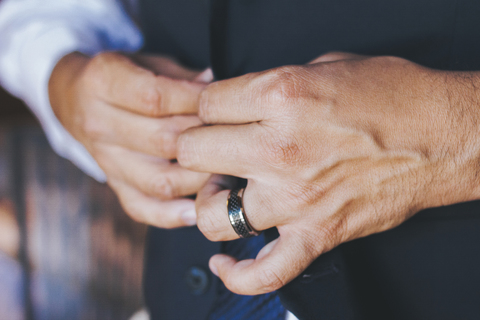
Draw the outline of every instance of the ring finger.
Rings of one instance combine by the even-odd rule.
[[[228,211],[226,203],[231,190],[235,187],[235,180],[228,176],[213,175],[199,192],[196,200],[197,224],[202,233],[210,240],[215,241],[226,241],[240,238],[230,223]],[[247,186],[243,195],[243,210],[247,220],[250,225],[254,230],[261,231],[278,225],[284,222],[281,213],[273,209],[273,205],[271,201],[264,201],[265,195],[257,193],[257,190],[261,190],[253,180],[249,180],[248,188]]]

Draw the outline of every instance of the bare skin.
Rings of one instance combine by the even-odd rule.
[[[302,66],[288,66],[210,84],[201,95],[198,117],[209,126],[189,128],[178,139],[178,161],[183,167],[202,172],[216,173],[198,194],[196,206],[199,228],[208,239],[215,241],[233,240],[238,237],[229,223],[225,204],[234,179],[225,175],[248,179],[244,200],[244,208],[251,224],[257,231],[277,227],[281,237],[262,249],[256,259],[240,261],[226,255],[216,255],[210,259],[210,267],[233,292],[244,294],[259,294],[276,290],[296,277],[317,257],[344,242],[394,228],[422,209],[472,200],[480,198],[479,164],[480,154],[479,109],[480,93],[475,89],[480,83],[479,73],[444,72],[425,68],[400,58],[386,57],[365,57],[342,53],[333,53],[321,57],[310,64]]]
[[[208,69],[204,72],[186,69],[169,58],[140,55],[128,56],[117,53],[104,53],[91,58],[75,52],[66,56],[56,65],[49,82],[49,92],[52,109],[62,124],[91,154],[105,173],[109,184],[118,196],[126,212],[135,220],[159,227],[170,228],[196,224],[194,201],[182,197],[196,193],[208,178],[210,174],[193,172],[180,167],[178,163],[169,161],[176,158],[176,143],[179,133],[201,123],[197,116],[199,94],[212,79],[212,73]]]

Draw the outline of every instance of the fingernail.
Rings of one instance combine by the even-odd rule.
[[[217,276],[218,278],[218,272],[217,268],[214,264],[210,264],[210,268],[213,274]]]
[[[197,219],[197,217],[195,209],[191,209],[182,213],[181,217],[182,219],[186,224],[191,226],[196,225]]]
[[[200,82],[208,83],[212,81],[213,79],[213,73],[211,69],[212,68],[208,68],[200,74],[195,78],[195,81]]]

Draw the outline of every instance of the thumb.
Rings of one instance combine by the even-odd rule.
[[[180,114],[196,114],[198,111],[198,104],[199,94],[207,84],[193,82],[186,80],[179,80],[161,75],[156,75],[151,71],[137,65],[128,57],[114,53],[109,53],[100,55],[92,60],[89,70],[97,70],[94,72],[90,72],[90,78],[97,79],[92,83],[100,83],[99,96],[104,101],[117,107],[139,114],[150,117],[159,117]],[[158,62],[159,58],[152,58]]]
[[[266,245],[259,253],[256,259],[251,259],[239,261],[232,257],[222,254],[214,255],[210,260],[210,267],[213,273],[217,275],[224,283],[229,290],[238,294],[249,295],[256,295],[271,292],[282,287],[292,280],[308,267],[315,258],[307,249],[308,247],[294,237],[280,237]]]

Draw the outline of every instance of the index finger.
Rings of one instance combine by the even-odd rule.
[[[98,93],[99,97],[106,102],[132,112],[152,117],[158,117],[177,114],[196,114],[198,110],[198,103],[199,95],[206,85],[201,83],[183,80],[171,79],[160,75],[156,76],[153,72],[136,65],[128,58],[119,54],[111,53],[103,53],[93,58],[87,70],[91,76],[87,78],[92,80],[93,91]]]
[[[256,122],[264,120],[268,120],[280,116],[283,112],[282,108],[291,102],[292,98],[295,99],[301,97],[301,94],[306,88],[305,84],[311,82],[306,78],[308,75],[304,66],[285,66],[261,72],[248,74],[239,77],[210,84],[200,95],[199,110],[199,117],[204,123],[211,124],[238,124]]]

